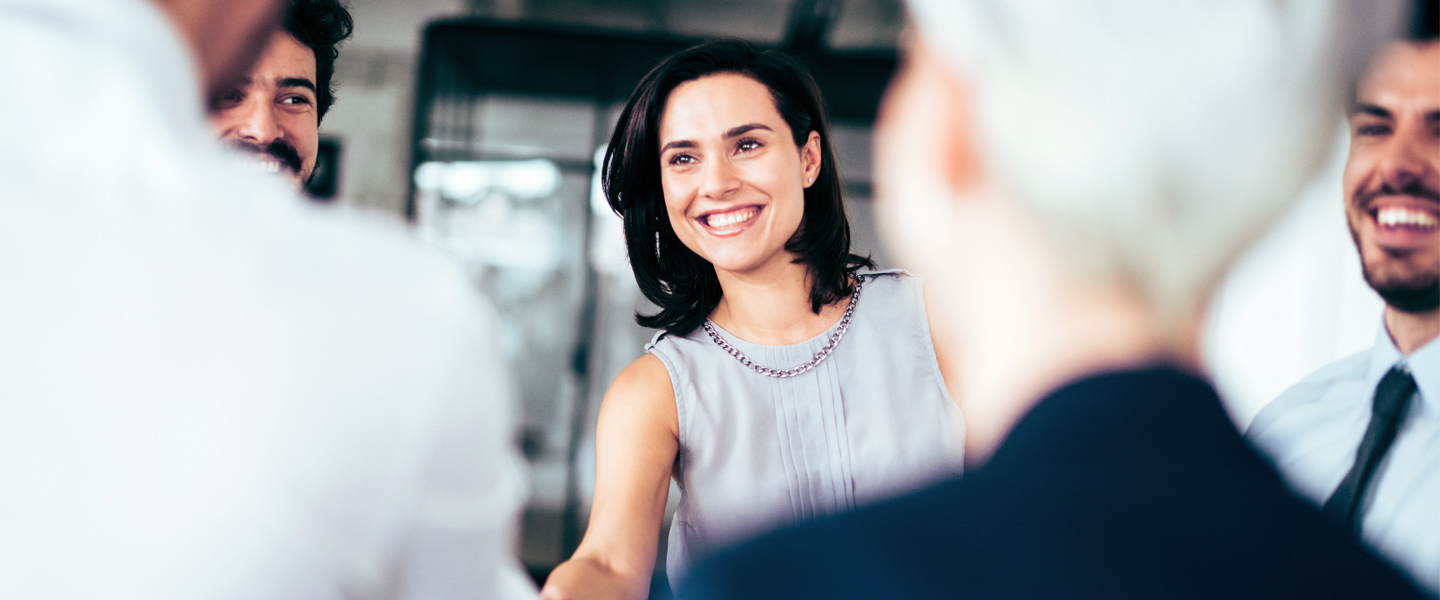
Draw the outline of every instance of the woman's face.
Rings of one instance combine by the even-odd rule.
[[[714,74],[683,83],[672,91],[661,115],[659,133],[662,189],[670,222],[680,241],[719,270],[736,273],[754,272],[775,264],[789,264],[793,258],[783,247],[798,229],[804,210],[803,192],[819,173],[821,157],[818,133],[811,132],[805,145],[797,148],[791,131],[778,112],[768,87],[751,78],[736,74]]]

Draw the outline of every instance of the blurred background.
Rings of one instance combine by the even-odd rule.
[[[906,14],[897,0],[349,0],[356,31],[337,59],[338,100],[322,125],[321,170],[312,188],[318,199],[408,220],[418,236],[448,251],[501,313],[498,344],[515,377],[523,406],[519,442],[531,467],[530,498],[522,530],[521,557],[538,582],[573,550],[585,525],[593,482],[593,431],[598,402],[616,372],[639,356],[653,333],[634,324],[634,312],[648,309],[629,272],[619,222],[600,197],[596,166],[622,105],[641,76],[665,55],[709,38],[741,38],[791,50],[813,66],[829,108],[857,251],[890,268],[873,226],[869,142],[875,110],[894,64]],[[1243,428],[1265,402],[1315,368],[1373,343],[1382,304],[1363,284],[1341,211],[1339,171],[1344,152],[1338,144],[1333,158],[1285,220],[1239,265],[1214,307],[1206,355],[1238,426]],[[657,595],[664,591],[662,547],[657,566]],[[1336,115],[1337,143],[1345,141],[1340,115]]]

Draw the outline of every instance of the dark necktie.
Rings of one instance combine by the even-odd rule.
[[[1376,470],[1394,441],[1407,406],[1417,386],[1409,372],[1398,365],[1387,372],[1377,387],[1373,402],[1371,419],[1356,453],[1355,462],[1338,487],[1322,508],[1323,513],[1335,519],[1359,536],[1361,520],[1358,512]]]

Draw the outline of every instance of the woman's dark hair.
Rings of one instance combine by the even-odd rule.
[[[716,307],[723,294],[713,266],[679,241],[667,215],[660,179],[659,120],[670,93],[682,83],[713,74],[732,73],[750,77],[769,88],[779,114],[790,128],[796,145],[803,147],[812,131],[819,134],[821,158],[820,171],[814,183],[804,190],[804,214],[796,232],[784,247],[797,257],[794,261],[809,268],[811,309],[815,312],[853,292],[851,274],[862,267],[875,268],[870,258],[850,254],[850,232],[841,195],[841,182],[828,134],[828,123],[817,87],[810,73],[797,59],[776,50],[765,50],[743,41],[717,41],[696,46],[666,58],[642,79],[622,112],[603,161],[602,182],[610,206],[622,217],[631,266],[643,295],[661,308],[656,315],[637,314],[637,323],[683,336],[701,324]]]
[[[1408,39],[1412,42],[1431,42],[1440,39],[1440,3],[1435,0],[1415,0],[1412,7],[1412,19]]]

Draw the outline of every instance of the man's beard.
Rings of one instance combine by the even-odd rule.
[[[1389,280],[1381,281],[1364,259],[1355,225],[1350,223],[1351,235],[1362,254],[1361,265],[1365,282],[1391,307],[1406,313],[1422,313],[1440,308],[1440,271],[1425,273],[1401,281]],[[1358,208],[1368,213],[1370,203],[1378,196],[1403,194],[1440,203],[1440,192],[1429,187],[1423,181],[1413,181],[1398,189],[1385,185],[1375,190],[1365,192],[1356,199]],[[1384,267],[1377,266],[1377,270]]]
[[[289,169],[297,177],[301,177],[301,171],[303,164],[297,150],[291,145],[282,140],[278,139],[264,146],[259,145],[239,140],[230,140],[226,142],[232,148],[252,154],[273,157],[283,166]]]
[[[1365,280],[1381,297],[1388,306],[1405,313],[1422,313],[1440,308],[1440,274],[1433,273],[1426,277],[1421,277],[1419,281],[1392,282],[1377,282],[1372,276],[1370,269],[1362,264]]]

